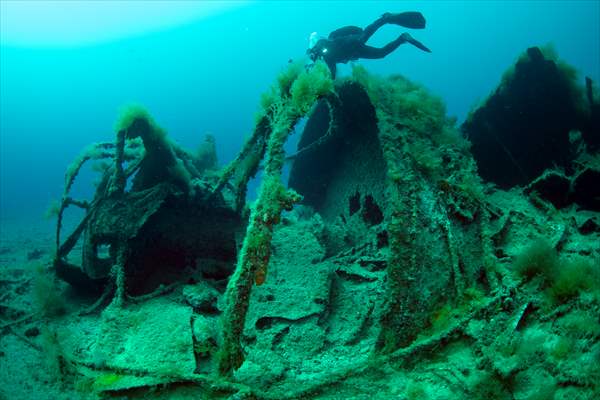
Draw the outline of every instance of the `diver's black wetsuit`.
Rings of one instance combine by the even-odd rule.
[[[426,21],[420,12],[404,12],[395,14],[386,13],[364,29],[354,26],[346,26],[331,32],[327,39],[320,39],[308,52],[312,60],[323,59],[329,67],[334,79],[336,74],[336,63],[344,63],[361,58],[370,59],[378,59],[386,56],[402,44],[408,42],[426,52],[431,52],[427,47],[406,33],[401,34],[397,39],[380,48],[373,47],[366,44],[369,38],[381,27],[386,24],[395,24],[410,28],[419,29],[425,28]]]

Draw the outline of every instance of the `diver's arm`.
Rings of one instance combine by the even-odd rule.
[[[325,61],[329,68],[332,76],[332,79],[335,79],[336,75],[337,66],[335,62],[331,60],[325,59]]]

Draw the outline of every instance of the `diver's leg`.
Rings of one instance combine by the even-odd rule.
[[[373,46],[364,45],[361,49],[359,57],[365,59],[378,59],[383,58],[393,51],[399,46],[406,42],[399,38],[389,43],[385,46],[381,48],[371,47]]]
[[[369,38],[381,27],[387,23],[386,15],[390,13],[386,13],[365,28],[364,29],[361,36],[360,40],[363,44],[366,43]]]
[[[361,38],[361,42],[366,43],[369,38],[381,27],[386,24],[392,24],[415,29],[420,29],[425,28],[426,20],[420,12],[403,12],[401,13],[385,13],[380,17],[364,29]]]
[[[407,33],[403,33],[395,40],[389,43],[381,48],[377,48],[365,45],[361,48],[359,57],[367,59],[378,59],[383,58],[395,50],[396,48],[405,43],[410,43],[422,50],[427,52],[431,52],[428,48],[418,41],[413,38]]]

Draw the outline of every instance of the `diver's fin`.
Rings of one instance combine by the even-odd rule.
[[[431,50],[422,43],[413,38],[409,43],[410,43],[416,47],[426,52],[431,53]]]
[[[414,12],[410,12],[394,13],[387,13],[383,14],[383,19],[384,17],[386,23],[394,24],[409,28],[416,29],[423,29],[426,25],[426,21],[423,15],[419,12]]]
[[[411,35],[407,33],[402,33],[401,37],[404,41],[409,43],[422,50],[426,52],[431,53],[431,50],[418,40],[414,39]]]

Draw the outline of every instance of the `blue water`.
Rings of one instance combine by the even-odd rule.
[[[409,46],[402,46],[384,60],[359,61],[371,71],[382,74],[399,73],[424,84],[446,101],[449,113],[462,121],[472,107],[485,98],[498,83],[502,74],[528,46],[552,43],[562,59],[569,63],[596,82],[600,82],[600,1],[518,1],[330,2],[306,1],[227,3],[227,9],[204,17],[186,18],[183,22],[158,29],[77,39],[77,16],[54,20],[39,13],[35,2],[14,2],[2,0],[3,31],[0,40],[0,222],[27,216],[41,219],[48,204],[61,196],[65,167],[90,142],[114,140],[113,126],[121,107],[132,102],[143,104],[177,142],[193,149],[208,131],[216,135],[219,159],[222,165],[232,159],[251,130],[259,98],[290,59],[302,57],[306,51],[309,33],[316,31],[323,36],[344,25],[366,26],[385,11],[421,10],[427,20],[427,29],[410,32],[434,51],[429,55]],[[44,21],[49,32],[72,20],[71,40],[53,42],[51,37],[42,35],[36,39],[33,31],[40,30],[39,21]],[[147,3],[128,4],[120,23],[126,26],[148,11]],[[397,26],[385,26],[373,37],[369,44],[383,45],[404,30]],[[18,41],[6,31],[13,26],[32,31],[26,40]],[[92,177],[91,173],[84,176],[76,193],[89,193]],[[56,3],[58,12],[69,13],[75,2]],[[17,24],[15,6],[26,7],[25,20]],[[347,74],[350,67],[338,66],[339,75]],[[81,3],[77,7],[99,7],[103,4]],[[186,3],[201,8],[207,3]]]

